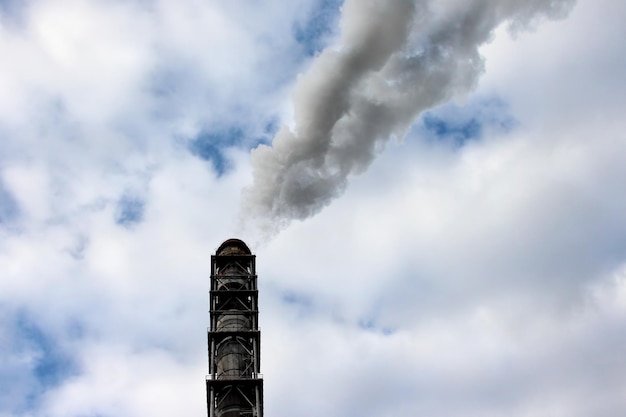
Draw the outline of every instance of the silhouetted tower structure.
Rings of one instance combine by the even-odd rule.
[[[260,331],[258,327],[258,294],[255,257],[243,241],[236,239],[229,239],[222,244],[211,258],[210,309],[210,327],[208,332],[209,374],[206,379],[208,411],[208,417],[263,417],[263,380],[260,371]]]

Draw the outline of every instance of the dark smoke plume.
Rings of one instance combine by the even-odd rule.
[[[263,145],[252,151],[253,185],[243,191],[243,211],[246,218],[254,217],[265,232],[274,233],[294,219],[304,219],[317,213],[343,192],[351,175],[360,173],[368,167],[383,144],[391,137],[402,137],[421,112],[470,91],[485,68],[478,48],[490,40],[495,28],[506,23],[513,30],[522,29],[539,19],[564,17],[576,0],[346,0],[342,8],[341,35],[338,44],[327,48],[317,57],[309,71],[299,79],[293,97],[295,124],[293,129],[283,126],[274,139],[271,147]]]

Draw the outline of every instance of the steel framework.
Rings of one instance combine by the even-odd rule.
[[[236,239],[229,239],[222,244],[211,258],[210,311],[210,326],[208,330],[209,372],[206,379],[208,417],[263,417],[263,380],[260,371],[260,331],[258,325],[258,294],[255,257],[243,241]]]

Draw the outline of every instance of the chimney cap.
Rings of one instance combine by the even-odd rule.
[[[251,253],[249,248],[241,239],[232,238],[223,242],[219,247],[216,252],[217,255],[250,255]]]

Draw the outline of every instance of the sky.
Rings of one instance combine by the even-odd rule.
[[[404,416],[453,417],[621,417],[626,415],[626,151],[625,3],[618,0],[260,0],[89,0],[0,0],[0,417],[153,417],[206,415],[208,296],[211,254],[229,237],[242,238],[257,256],[265,416],[387,417]]]

